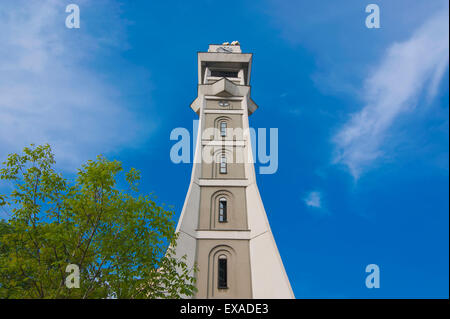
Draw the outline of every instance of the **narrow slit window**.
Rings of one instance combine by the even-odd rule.
[[[220,161],[220,173],[222,174],[226,174],[227,172],[227,167],[226,156],[224,155],[222,155]]]
[[[227,123],[225,122],[221,122],[220,125],[220,131],[221,137],[225,137],[226,135]]]
[[[220,101],[218,103],[219,106],[224,107],[229,107],[230,105],[230,103],[228,101],[224,100]]]
[[[227,200],[224,198],[220,198],[219,203],[219,222],[227,222]]]
[[[226,256],[222,255],[218,257],[218,288],[220,289],[224,289],[228,288],[227,283],[227,260]]]

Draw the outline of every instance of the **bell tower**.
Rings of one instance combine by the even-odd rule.
[[[292,290],[272,234],[256,182],[251,145],[248,116],[252,114],[258,107],[250,95],[250,81],[252,54],[241,52],[240,43],[236,41],[219,45],[210,45],[207,52],[198,52],[198,95],[190,106],[199,116],[199,127],[191,179],[189,188],[177,227],[179,235],[176,250],[177,256],[187,255],[187,263],[189,267],[198,266],[196,298],[294,298]]]

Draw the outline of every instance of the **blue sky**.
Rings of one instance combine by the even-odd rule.
[[[71,176],[82,163],[100,153],[142,171],[142,193],[156,192],[160,202],[173,205],[178,217],[189,185],[191,165],[170,162],[170,132],[177,127],[191,128],[196,115],[189,107],[196,94],[197,69],[196,51],[206,51],[209,43],[239,40],[244,52],[253,52],[252,97],[260,107],[249,119],[254,128],[279,128],[279,168],[274,175],[257,175],[258,185],[281,256],[297,298],[449,298],[449,285],[449,139],[448,4],[444,1],[327,1],[119,1],[10,0],[0,3],[0,155],[1,159],[31,143],[50,143],[55,151],[59,168]],[[81,29],[65,29],[65,5],[77,3],[81,11]],[[365,267],[373,262],[381,268],[380,289],[366,289],[365,284]],[[380,6],[381,29],[366,29],[365,5],[375,3]]]

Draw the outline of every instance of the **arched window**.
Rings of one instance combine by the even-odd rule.
[[[226,158],[225,154],[222,154],[220,160],[220,173],[222,174],[226,174],[227,172],[227,165]]]
[[[220,289],[224,289],[228,288],[227,283],[227,257],[224,255],[220,255],[218,258],[218,288]]]
[[[223,122],[220,122],[220,133],[221,137],[225,137],[226,135],[227,123],[225,121],[221,121]]]
[[[227,222],[227,202],[226,198],[223,197],[219,199],[219,212],[218,216],[219,222]]]

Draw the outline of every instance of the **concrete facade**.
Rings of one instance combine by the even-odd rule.
[[[179,235],[176,251],[178,257],[186,255],[188,267],[198,265],[196,298],[295,298],[275,243],[256,183],[250,140],[248,116],[258,108],[250,96],[250,79],[252,55],[242,53],[238,42],[231,45],[210,45],[208,52],[198,52],[198,96],[190,106],[200,117],[198,134],[190,185],[177,228]]]

